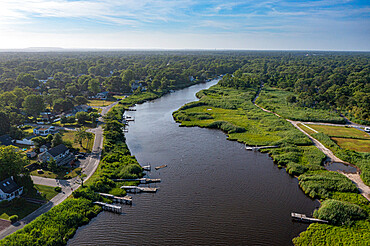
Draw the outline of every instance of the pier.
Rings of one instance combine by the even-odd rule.
[[[280,147],[276,145],[274,146],[254,146],[256,147],[245,145],[245,148],[246,150],[255,151],[262,149],[271,148],[277,148]]]
[[[138,178],[136,179],[112,179],[113,181],[118,182],[133,181],[137,181],[141,183],[142,184],[152,183],[161,182],[161,179],[157,179],[143,178]]]
[[[101,202],[96,201],[96,202],[93,203],[101,206],[103,210],[121,214],[121,206],[109,204]]]
[[[295,213],[291,213],[291,216],[293,220],[296,220],[301,222],[310,223],[325,223],[325,224],[329,223],[329,222],[325,220],[315,219],[317,218],[312,218],[308,217],[304,214]]]
[[[143,170],[146,171],[151,171],[151,165],[149,164],[145,166],[142,166]]]
[[[110,199],[114,202],[116,203],[120,203],[125,204],[132,205],[132,197],[128,196],[122,197],[115,196],[110,194],[104,193],[98,193],[102,196]]]
[[[127,191],[125,192],[132,193],[137,193],[144,192],[153,193],[157,192],[158,188],[143,187],[133,186],[122,186],[121,189],[125,189]]]

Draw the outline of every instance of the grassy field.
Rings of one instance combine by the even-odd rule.
[[[321,125],[309,124],[310,127],[331,137],[339,137],[350,138],[369,139],[370,141],[370,135],[365,132],[364,132],[352,127],[330,126],[326,125]]]
[[[86,105],[98,107],[103,107],[108,106],[116,101],[100,100],[89,100],[88,104]]]
[[[306,126],[308,125],[304,125],[300,123],[296,124],[307,133],[309,134],[313,134],[317,132],[312,131],[311,129]]]
[[[342,148],[344,149],[353,150],[359,152],[370,153],[370,140],[357,139],[341,138],[331,137],[332,140]]]
[[[337,145],[343,149],[353,150],[359,152],[370,152],[370,137],[367,133],[351,127],[330,126],[324,125],[318,125],[310,124],[309,126],[317,131],[325,134],[330,137],[330,139],[334,141]],[[313,134],[312,130],[309,134]],[[302,130],[303,128],[305,126],[302,126]]]
[[[295,93],[275,88],[268,87],[264,87],[260,94],[259,98],[257,99],[256,103],[264,108],[274,112],[285,118],[293,120],[302,121],[326,122],[335,123],[345,123],[345,120],[337,113],[329,110],[319,109],[315,109],[303,107],[299,107],[296,103],[288,103],[286,99],[289,96],[295,96]]]
[[[62,136],[63,141],[66,141],[72,143],[73,148],[78,149],[79,149],[79,152],[85,152],[90,153],[92,149],[94,142],[95,134],[93,139],[89,141],[85,140],[82,143],[82,149],[79,143],[75,143],[74,138],[75,140],[75,132],[73,131],[68,131],[60,130],[59,132]]]

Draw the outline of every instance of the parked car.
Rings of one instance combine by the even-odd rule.
[[[365,129],[365,132],[370,132],[370,127],[365,127],[364,131]]]

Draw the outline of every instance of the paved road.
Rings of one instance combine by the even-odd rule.
[[[64,180],[45,178],[36,176],[32,176],[32,179],[35,184],[40,184],[54,187],[59,186],[62,188],[62,192],[58,194],[54,197],[47,203],[42,206],[18,222],[6,228],[0,232],[0,239],[1,239],[9,235],[22,228],[36,218],[62,202],[71,195],[73,191],[80,187],[80,178],[76,177],[69,180]],[[91,129],[91,132],[95,133],[95,138],[94,143],[91,154],[82,163],[82,173],[87,174],[86,180],[90,178],[96,170],[98,166],[100,161],[103,144],[103,130],[101,124],[103,123],[99,123],[97,128]],[[102,116],[103,116],[114,106],[119,102],[116,102],[102,109]],[[98,119],[102,122],[103,121],[102,117]]]

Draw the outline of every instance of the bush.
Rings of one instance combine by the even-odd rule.
[[[62,189],[61,187],[55,187],[54,190],[59,193],[63,190]]]
[[[313,213],[316,218],[326,220],[333,224],[338,225],[345,224],[350,226],[354,220],[366,219],[367,215],[366,212],[357,205],[346,202],[342,202],[337,200],[330,199],[323,202],[320,208]]]
[[[207,127],[212,128],[216,128],[220,129],[225,132],[230,134],[231,133],[241,133],[246,131],[246,129],[242,127],[237,127],[239,126],[234,125],[231,123],[224,121],[215,121],[207,126]]]
[[[17,222],[19,218],[18,219],[18,215],[13,215],[9,217],[9,220],[13,223]]]
[[[122,197],[126,195],[126,191],[124,189],[118,188],[113,188],[110,192],[109,190],[109,194],[113,194],[111,195]]]
[[[306,173],[300,176],[299,177],[299,184],[303,190],[308,195],[313,198],[326,198],[329,196],[329,192],[333,191],[348,192],[358,193],[358,189],[348,178],[341,174],[333,172],[325,171],[316,171],[314,172]]]

